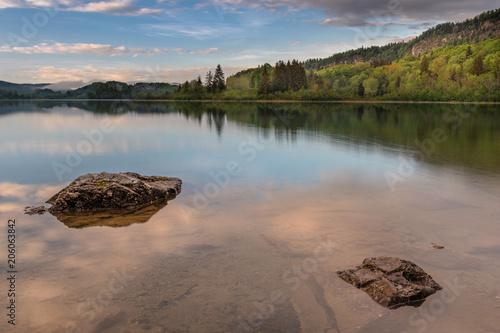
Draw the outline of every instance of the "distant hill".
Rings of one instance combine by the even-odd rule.
[[[21,85],[0,81],[0,98],[5,99],[99,99],[154,99],[163,98],[177,91],[179,87],[178,85],[166,83],[138,83],[131,85],[121,82],[114,81],[104,82],[95,82],[89,85],[76,89],[64,92],[47,89],[43,89],[49,84],[28,85],[30,84]]]
[[[128,98],[141,99],[160,98],[166,95],[171,94],[177,91],[178,87],[179,86],[167,83],[137,83],[133,85],[129,85],[126,83],[114,81],[110,81],[106,83],[96,82],[78,89],[68,91],[66,95],[70,98],[108,99],[121,99]]]
[[[407,42],[391,43],[384,46],[374,46],[366,48],[362,47],[357,49],[335,54],[326,58],[310,59],[302,63],[305,69],[310,70],[316,70],[341,64],[350,64],[364,62],[371,62],[375,60],[381,60],[394,61],[409,55],[419,56],[434,50],[440,47],[451,45],[455,46],[464,44],[477,43],[491,37],[500,37],[500,9],[485,12],[473,18],[462,22],[454,23],[446,23],[440,24],[424,32],[419,36]]]
[[[4,81],[0,81],[0,90],[4,91],[22,93],[31,93],[38,89],[40,89],[51,84],[47,83],[37,84],[17,84]]]

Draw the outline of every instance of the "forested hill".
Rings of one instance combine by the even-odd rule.
[[[444,46],[419,56],[410,55],[394,61],[384,60],[351,64],[341,64],[316,71],[307,71],[295,62],[290,63],[278,62],[276,66],[266,64],[257,68],[240,72],[227,79],[227,90],[216,98],[239,99],[317,100],[344,100],[441,101],[465,101],[472,102],[485,101],[496,102],[500,101],[500,37],[491,37],[481,42],[454,46]]]
[[[0,91],[10,91],[20,93],[31,93],[38,89],[40,89],[48,85],[49,85],[49,83],[37,84],[20,84],[12,83],[4,81],[0,81]]]
[[[64,92],[44,88],[47,84],[30,85],[26,84],[19,85],[3,81],[0,81],[0,99],[154,99],[169,98],[167,97],[179,89],[179,84],[159,83],[138,83],[131,85],[121,82],[114,81],[102,82],[96,82],[77,89]]]
[[[305,69],[310,70],[316,70],[340,64],[351,64],[361,62],[370,62],[377,60],[395,61],[409,55],[419,56],[443,46],[453,45],[455,46],[464,44],[477,43],[491,37],[500,37],[500,9],[495,9],[481,14],[471,19],[461,22],[440,24],[424,32],[419,36],[407,42],[391,43],[384,46],[374,46],[367,48],[362,47],[357,49],[335,54],[329,57],[321,59],[310,59],[302,63]]]

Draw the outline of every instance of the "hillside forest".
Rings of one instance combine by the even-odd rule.
[[[280,61],[273,66],[267,64],[240,72],[227,79],[226,87],[209,91],[210,82],[206,82],[204,87],[200,86],[200,79],[184,83],[180,91],[172,97],[176,99],[190,99],[255,100],[259,99],[282,100],[349,100],[442,101],[500,101],[500,38],[491,38],[475,44],[452,45],[436,49],[420,56],[410,55],[395,61],[385,59],[349,64],[339,64],[316,71],[312,70],[306,71],[302,65],[296,60],[286,62]]]

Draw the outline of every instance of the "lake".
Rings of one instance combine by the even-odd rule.
[[[55,102],[1,102],[0,107],[0,205],[2,322],[1,332],[214,332],[499,332],[500,298],[500,106],[435,104],[267,103],[121,102]],[[49,214],[30,216],[22,214],[26,205],[39,205],[80,175],[107,171],[178,177],[183,180],[182,193],[168,204],[108,225],[65,224]],[[395,256],[415,262],[445,288],[428,298],[420,307],[383,308],[362,291],[340,280],[335,271],[359,265],[366,257]],[[9,219],[16,220],[16,326],[8,325],[7,236]]]

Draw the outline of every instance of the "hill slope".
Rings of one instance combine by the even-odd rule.
[[[307,72],[307,82],[296,82],[299,77],[292,71],[287,71],[283,85],[279,82],[284,80],[278,73],[279,63],[274,67],[268,64],[255,69],[243,71],[227,79],[228,90],[222,98],[235,99],[273,99],[296,100],[394,100],[419,101],[500,101],[500,37],[491,37],[481,42],[454,46],[443,46],[421,56],[410,55],[394,61],[380,60],[342,64],[326,67],[316,71],[311,70]]]
[[[394,61],[409,55],[414,55],[418,56],[443,46],[454,45],[454,46],[472,43],[477,43],[491,37],[500,37],[500,9],[495,9],[481,14],[472,19],[456,23],[448,23],[440,24],[422,33],[421,35],[410,41],[397,43],[393,43],[383,46],[375,46],[367,48],[361,48],[340,53],[335,54],[329,57],[321,59],[309,59],[301,64],[308,70],[311,69],[316,70],[340,64],[349,64],[363,62],[368,62],[385,59],[385,60]]]

